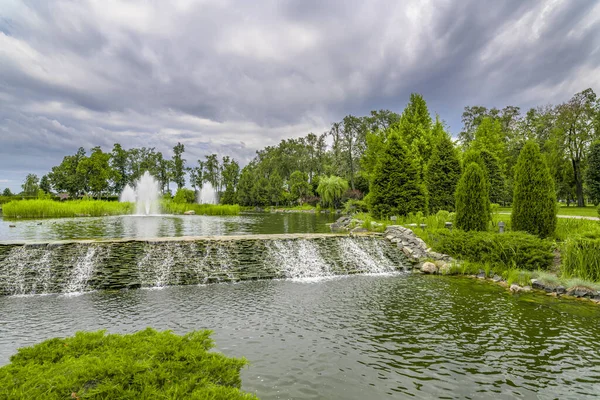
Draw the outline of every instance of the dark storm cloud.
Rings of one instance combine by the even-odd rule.
[[[465,105],[479,104],[501,107],[510,104],[524,107],[565,101],[575,92],[600,86],[600,6],[594,1],[489,2],[458,0],[428,2],[356,1],[257,1],[253,2],[212,0],[141,1],[33,1],[3,0],[0,10],[0,185],[17,189],[26,172],[43,173],[81,145],[87,149],[100,144],[107,151],[116,141],[126,147],[153,146],[167,154],[178,140],[185,144],[189,163],[212,152],[236,157],[245,163],[256,150],[284,138],[322,131],[348,113],[365,114],[372,109],[388,108],[401,113],[411,91],[423,93],[431,109],[448,122],[454,134],[460,130],[460,115]]]

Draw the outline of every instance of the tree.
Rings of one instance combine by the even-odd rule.
[[[114,172],[114,177],[113,192],[118,194],[121,193],[127,184],[130,183],[130,175],[128,169],[128,164],[129,158],[127,150],[123,149],[119,143],[115,143],[112,150],[110,160],[110,165]]]
[[[534,141],[529,141],[522,149],[517,162],[514,181],[513,207],[511,219],[513,230],[526,232],[537,235],[543,238],[554,235],[557,222],[556,211],[556,195],[552,178],[548,169],[540,153],[539,147]]]
[[[64,157],[60,165],[53,167],[51,171],[48,175],[50,181],[55,190],[61,192],[67,192],[73,198],[77,196],[85,191],[85,177],[78,173],[78,165],[86,157],[84,148],[80,147],[75,155]]]
[[[13,196],[13,194],[9,188],[5,188],[3,192],[2,191],[2,195],[8,197]]]
[[[470,162],[467,166],[458,183],[455,194],[456,210],[456,215],[455,219],[457,228],[466,231],[486,231],[489,218],[489,196],[487,192],[487,187],[483,170],[478,163]]]
[[[186,160],[182,158],[182,154],[184,153],[185,149],[184,145],[178,142],[176,146],[174,146],[173,150],[174,154],[172,158],[172,179],[176,184],[178,189],[184,188],[185,184],[185,164]]]
[[[382,218],[392,215],[406,215],[412,212],[427,211],[426,189],[420,180],[418,169],[413,159],[397,134],[392,134],[388,139],[386,145],[372,176],[369,201],[372,211],[377,217]]]
[[[269,176],[268,195],[270,203],[279,206],[279,203],[284,199],[283,186],[283,180],[276,171]]]
[[[49,180],[48,175],[43,175],[41,179],[40,180],[39,189],[43,190],[46,193],[50,193],[52,188]]]
[[[296,171],[291,174],[288,184],[289,184],[290,191],[292,198],[296,200],[301,204],[305,198],[311,194],[310,187],[308,180],[308,174],[304,173],[300,171]]]
[[[343,195],[348,189],[348,182],[341,177],[333,176],[327,177],[321,177],[317,188],[317,192],[321,198],[321,202],[326,206],[337,208],[340,206],[340,201]]]
[[[474,139],[471,144],[470,148],[477,151],[481,151],[485,150],[490,152],[496,157],[500,159],[504,159],[504,149],[502,127],[500,121],[489,117],[485,117],[476,129]]]
[[[182,188],[177,190],[175,195],[173,198],[173,202],[182,204],[186,203],[190,204],[196,202],[196,194],[194,190],[191,190],[186,188]]]
[[[596,95],[592,89],[587,89],[574,95],[570,101],[559,106],[557,110],[557,132],[560,139],[570,158],[573,169],[573,176],[576,188],[577,204],[580,207],[585,207],[583,187],[583,168],[582,163],[588,148],[591,143],[600,133],[596,131],[595,126],[598,110],[598,106],[596,100]]]
[[[262,176],[255,180],[252,189],[252,195],[253,203],[258,206],[264,206],[269,204],[269,196],[268,187],[269,183],[267,179],[263,176]]]
[[[587,158],[588,166],[585,176],[585,182],[588,190],[589,196],[596,207],[600,202],[600,141],[597,140],[591,144],[588,155],[588,160]]]
[[[241,173],[239,183],[237,189],[237,200],[240,205],[246,206],[253,205],[252,191],[254,183],[254,174],[252,168],[252,164],[250,164],[244,168]]]
[[[484,171],[488,186],[490,201],[492,203],[500,204],[505,199],[505,180],[499,165],[498,158],[492,153],[486,150],[483,150],[479,152],[486,170]]]
[[[432,129],[432,120],[424,98],[420,94],[412,93],[408,105],[404,110],[397,125],[398,131],[407,147],[411,152],[415,156],[420,175],[423,176],[425,166],[428,162],[431,155],[433,146]]]
[[[84,157],[79,163],[76,170],[77,174],[82,177],[83,187],[84,192],[90,191],[97,196],[101,197],[102,193],[109,189],[109,180],[114,176],[109,164],[110,153],[104,153],[99,146],[92,148],[90,157]]]
[[[39,188],[39,179],[36,174],[31,174],[31,173],[26,176],[26,177],[22,186],[23,191],[23,195],[28,196],[36,196],[38,192]]]
[[[204,182],[208,182],[212,185],[215,190],[220,191],[220,166],[217,154],[213,154],[205,156],[206,160],[204,163],[204,169],[203,178]]]
[[[223,159],[223,166],[221,176],[221,188],[225,188],[220,198],[221,203],[226,204],[234,204],[236,201],[236,188],[238,184],[239,179],[240,169],[239,164],[228,156],[224,156]]]
[[[481,106],[466,106],[462,115],[463,129],[459,136],[460,141],[465,149],[469,146],[472,140],[474,140],[474,134],[477,128],[481,123],[483,119],[488,115],[488,108]]]
[[[426,169],[425,174],[425,180],[429,197],[429,213],[434,214],[441,210],[454,211],[455,207],[455,202],[454,195],[456,187],[461,175],[461,167],[456,150],[453,143],[448,134],[444,133],[436,144]]]

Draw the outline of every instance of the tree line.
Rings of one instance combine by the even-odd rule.
[[[376,214],[405,213],[416,211],[435,212],[441,209],[454,210],[456,186],[465,166],[474,161],[481,165],[490,202],[509,205],[513,202],[515,168],[522,148],[531,140],[538,145],[543,162],[549,167],[557,197],[569,204],[585,205],[586,198],[595,204],[600,203],[600,144],[594,142],[600,138],[600,103],[592,89],[586,89],[562,104],[538,106],[522,113],[519,107],[489,108],[482,106],[466,106],[462,115],[463,128],[454,140],[445,124],[438,116],[432,116],[423,97],[415,92],[401,114],[386,110],[373,111],[367,116],[348,115],[321,134],[310,133],[304,137],[282,140],[278,145],[265,147],[242,169],[234,159],[211,154],[190,167],[186,163],[183,144],[177,143],[169,160],[153,148],[124,149],[117,143],[109,154],[96,147],[87,155],[82,148],[74,155],[64,157],[63,162],[37,182],[30,176],[23,185],[24,192],[31,193],[38,189],[66,192],[73,196],[112,194],[120,193],[126,184],[132,184],[146,170],[156,177],[165,193],[170,192],[170,183],[181,189],[187,182],[197,190],[208,182],[220,193],[221,203],[254,206],[311,203],[338,207],[346,199],[361,200]],[[390,205],[390,198],[399,199],[396,206]]]

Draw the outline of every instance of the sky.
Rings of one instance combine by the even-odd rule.
[[[566,102],[572,95],[589,87],[600,93],[600,2],[593,0],[561,1],[481,0],[394,1],[246,0],[0,0],[0,190],[5,187],[18,192],[27,173],[45,174],[66,155],[97,146],[109,152],[115,142],[126,147],[153,147],[170,157],[176,142],[184,143],[189,166],[210,153],[233,156],[244,166],[254,155],[256,150],[288,138],[323,132],[346,115],[365,115],[375,109],[388,109],[401,113],[413,91],[423,94],[431,112],[439,114],[454,135],[461,131],[461,110],[468,105],[528,107]]]

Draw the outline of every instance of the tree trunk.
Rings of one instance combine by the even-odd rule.
[[[572,162],[576,187],[577,207],[585,207],[583,188],[583,184],[582,180],[581,171],[580,160],[576,159],[573,159]]]

